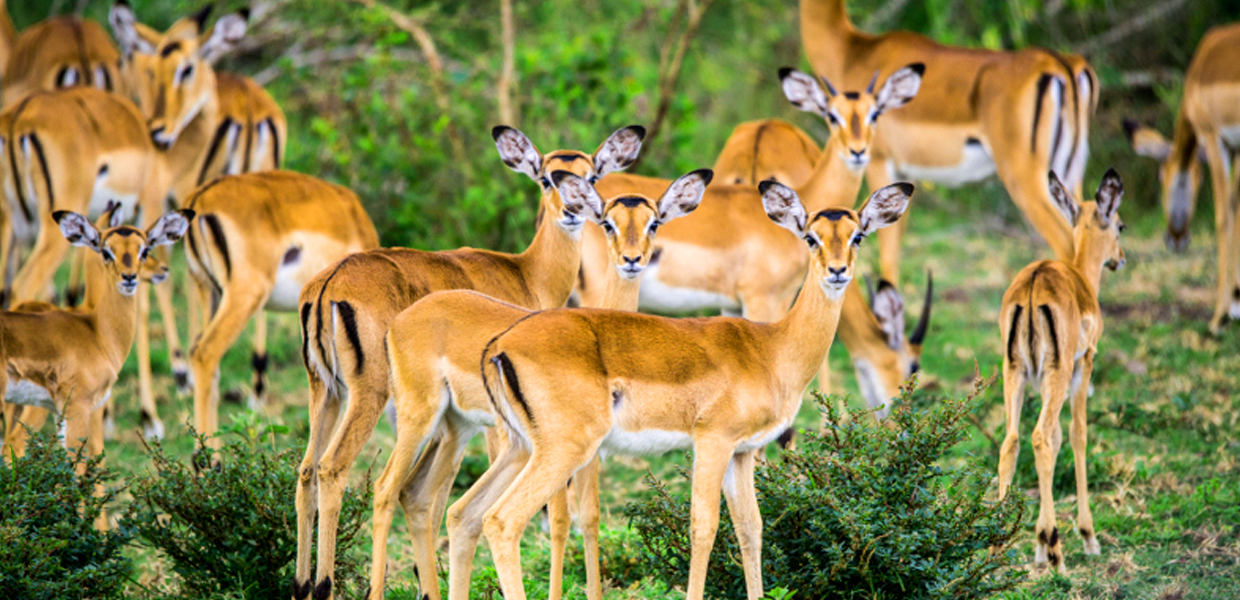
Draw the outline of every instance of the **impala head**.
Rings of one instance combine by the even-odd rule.
[[[885,280],[880,280],[877,289],[865,278],[870,300],[870,309],[883,338],[891,352],[873,352],[854,355],[853,360],[861,393],[870,407],[887,406],[891,399],[899,395],[901,386],[914,374],[919,371],[923,345],[930,319],[933,290],[932,276],[928,273],[927,286],[924,302],[918,321],[911,335],[905,337],[906,306],[903,298],[895,286]],[[886,416],[886,409],[876,414],[880,419]]]
[[[1159,174],[1162,191],[1161,200],[1168,224],[1165,240],[1168,248],[1176,252],[1187,250],[1190,240],[1189,228],[1194,211],[1202,174],[1201,163],[1206,161],[1204,148],[1194,139],[1174,145],[1157,131],[1126,119],[1123,127],[1136,154],[1156,159],[1159,163]]]
[[[148,252],[139,269],[140,279],[155,284],[159,284],[166,280],[169,274],[169,266],[159,259],[155,253]],[[123,216],[120,210],[122,204],[116,201],[109,201],[103,212],[96,220],[94,227],[99,231],[104,231],[121,226],[123,222]]]
[[[134,13],[125,0],[119,0],[110,11],[109,21],[123,52],[122,64],[128,86],[148,121],[151,137],[158,148],[166,149],[172,146],[186,126],[196,118],[208,103],[215,101],[216,81],[212,65],[221,56],[236,45],[246,32],[248,9],[220,17],[211,29],[206,29],[206,21],[212,8],[209,4],[195,15],[179,19],[163,34],[137,22]]]
[[[592,155],[572,150],[558,150],[543,156],[525,134],[512,127],[497,126],[491,131],[500,157],[508,167],[531,178],[541,186],[543,201],[538,215],[558,215],[557,224],[567,232],[579,232],[589,217],[589,208],[581,203],[580,199],[566,200],[557,190],[551,174],[556,171],[565,171],[582,178],[591,184],[608,173],[625,169],[636,161],[646,131],[642,126],[633,125],[616,131],[607,138]]]
[[[86,217],[71,211],[56,211],[53,216],[67,240],[74,245],[90,249],[100,254],[109,277],[114,280],[120,293],[125,296],[133,296],[137,291],[140,275],[153,247],[173,244],[187,232],[194,214],[193,210],[184,209],[166,213],[146,231],[127,225],[111,226],[101,231],[91,224]],[[111,225],[113,215],[107,215],[107,219]]]
[[[848,91],[840,93],[822,76],[822,87],[814,77],[790,68],[782,68],[779,73],[782,87],[787,98],[801,110],[817,114],[825,119],[832,133],[823,152],[834,152],[851,169],[859,171],[868,164],[877,121],[885,111],[903,106],[913,99],[919,90],[924,67],[920,62],[903,67],[891,74],[876,93],[875,88],[879,74],[875,74],[864,92]]]
[[[1048,175],[1050,193],[1058,208],[1073,226],[1076,250],[1087,260],[1096,259],[1112,271],[1122,268],[1127,260],[1119,242],[1120,235],[1125,226],[1118,213],[1124,190],[1119,176],[1112,167],[1105,173],[1096,193],[1094,201],[1079,203],[1073,199],[1053,172]],[[1084,250],[1087,245],[1091,250]]]
[[[648,265],[654,253],[654,238],[660,225],[689,214],[697,208],[714,174],[710,169],[701,169],[689,173],[672,182],[658,202],[641,195],[628,194],[615,197],[604,202],[589,181],[575,174],[564,171],[552,172],[552,182],[567,203],[579,203],[588,207],[587,213],[592,215],[591,220],[599,224],[605,233],[610,261],[622,278],[630,280],[637,279]]]
[[[855,262],[859,245],[866,236],[897,221],[907,207],[915,186],[909,183],[896,183],[880,189],[873,193],[858,211],[845,208],[832,208],[808,216],[795,191],[773,180],[765,180],[759,186],[765,211],[774,222],[798,235],[808,245],[811,255],[810,272],[830,298],[839,300],[853,278]]]

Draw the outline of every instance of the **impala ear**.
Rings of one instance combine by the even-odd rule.
[[[189,209],[182,209],[166,213],[147,230],[147,245],[151,247],[163,245],[171,245],[178,241],[188,232],[190,224],[195,215],[194,211]]]
[[[1056,207],[1066,219],[1071,227],[1075,227],[1079,219],[1079,205],[1071,196],[1062,184],[1057,175],[1052,170],[1048,174],[1048,182],[1050,195]]]
[[[601,221],[604,209],[604,203],[594,186],[583,178],[569,171],[558,170],[551,173],[551,179],[560,196],[565,212],[575,215],[583,215],[590,220],[597,223]]]
[[[707,187],[713,178],[713,171],[709,169],[699,169],[682,176],[673,182],[660,199],[658,204],[660,213],[659,220],[665,223],[671,220],[690,214],[700,205]]]
[[[923,63],[914,63],[900,69],[893,73],[886,81],[876,96],[876,103],[879,113],[892,109],[902,107],[913,99],[919,91],[925,68]]]
[[[886,186],[874,192],[867,200],[865,205],[857,212],[860,226],[860,235],[866,236],[897,221],[906,210],[915,188],[912,183],[902,182]]]
[[[877,289],[872,298],[872,311],[885,335],[889,347],[896,350],[903,344],[905,325],[905,302],[894,285],[884,279],[880,281]]]
[[[803,111],[814,113],[824,118],[829,118],[828,99],[826,95],[813,77],[799,71],[789,68],[782,68],[779,72],[781,86],[786,97],[793,105]]]
[[[87,218],[75,212],[62,210],[54,212],[53,217],[65,238],[73,245],[91,249],[97,252],[102,251],[100,232],[91,224]]]
[[[224,54],[233,49],[246,33],[249,12],[247,8],[238,12],[226,15],[218,19],[211,31],[203,36],[199,53],[202,59],[209,63],[213,63]]]
[[[646,131],[644,127],[637,125],[632,125],[616,131],[600,145],[593,156],[595,175],[600,178],[608,173],[625,169],[632,165],[638,158]]]
[[[155,52],[155,47],[153,43],[145,38],[138,30],[135,15],[126,0],[119,0],[111,9],[109,13],[109,23],[121,49],[127,54],[131,54],[135,52],[150,54]]]
[[[768,217],[777,224],[791,231],[799,237],[804,237],[806,233],[807,214],[798,196],[795,191],[773,179],[769,179],[760,183],[758,187],[762,197],[763,207]]]
[[[527,136],[515,128],[501,125],[493,128],[492,135],[502,161],[511,169],[519,173],[525,174],[536,182],[540,182],[540,173],[543,160],[541,154]]]
[[[1124,191],[1122,182],[1116,171],[1112,167],[1104,175],[1095,196],[1100,221],[1104,226],[1108,226],[1116,218],[1121,202]]]

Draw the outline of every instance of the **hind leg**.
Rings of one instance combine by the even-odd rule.
[[[478,541],[483,532],[483,517],[521,472],[530,458],[527,449],[515,446],[512,441],[502,450],[481,478],[455,503],[448,509],[447,526],[450,540],[449,595],[450,600],[468,600],[472,567]]]
[[[327,445],[339,414],[340,399],[328,386],[312,373],[309,377],[310,398],[309,407],[310,429],[306,452],[299,466],[299,477],[295,498],[297,517],[298,536],[295,577],[292,586],[294,600],[307,600],[312,590],[311,557],[317,501],[317,464]]]
[[[1005,359],[1003,384],[1006,433],[1000,448],[998,500],[1002,500],[1006,497],[1013,478],[1019,451],[1019,432],[1020,416],[1023,405],[1025,381],[1023,369]]]
[[[1071,368],[1056,367],[1043,374],[1042,386],[1042,409],[1032,435],[1032,443],[1038,477],[1040,510],[1036,528],[1037,545],[1035,556],[1035,566],[1045,565],[1049,562],[1051,568],[1062,573],[1065,569],[1063,562],[1062,540],[1056,524],[1053,494],[1053,476],[1058,445],[1055,440],[1062,430],[1059,420],[1060,413],[1070,387]]]
[[[254,371],[253,386],[253,396],[251,400],[251,407],[256,410],[260,409],[266,405],[266,373],[268,364],[267,343],[267,316],[265,311],[260,310],[254,317],[254,330],[252,340],[253,349],[252,360],[252,366]]]
[[[1079,379],[1075,380],[1076,386],[1072,391],[1071,410],[1072,417],[1070,436],[1073,451],[1077,491],[1078,517],[1077,527],[1083,539],[1085,555],[1100,555],[1100,545],[1097,539],[1089,502],[1086,460],[1087,456],[1087,431],[1086,410],[1088,382],[1092,374],[1094,352],[1090,351],[1081,360],[1079,366]]]

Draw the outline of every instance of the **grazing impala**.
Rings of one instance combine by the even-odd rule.
[[[1086,463],[1086,404],[1093,365],[1103,327],[1098,295],[1102,267],[1118,270],[1126,261],[1118,240],[1124,227],[1118,213],[1124,187],[1113,168],[1105,174],[1093,201],[1077,204],[1052,171],[1049,175],[1049,190],[1061,212],[1074,228],[1074,257],[1071,263],[1043,260],[1022,269],[1003,297],[999,325],[1004,342],[1004,410],[1008,429],[1001,448],[999,471],[999,499],[1006,497],[1014,474],[1019,446],[1019,423],[1026,381],[1041,386],[1042,408],[1032,435],[1039,489],[1040,514],[1037,523],[1035,565],[1044,567],[1048,561],[1053,569],[1064,571],[1061,537],[1057,527],[1052,489],[1054,465],[1063,438],[1059,418],[1065,399],[1070,399],[1072,418],[1070,437],[1075,462],[1078,514],[1077,527],[1083,539],[1086,554],[1099,555],[1100,549],[1089,506]]]
[[[113,91],[119,87],[118,68],[119,53],[104,29],[94,21],[70,15],[53,17],[26,28],[19,34],[15,32],[4,0],[0,0],[0,76],[3,80],[3,92],[0,96],[0,106],[8,107],[35,90],[49,91],[81,85],[91,86],[104,91]]]
[[[760,186],[762,203],[769,218],[807,244],[811,257],[804,284],[791,310],[777,323],[761,323],[729,317],[678,319],[599,309],[568,309],[540,312],[525,318],[490,343],[482,358],[483,374],[510,441],[479,481],[448,512],[451,555],[450,574],[468,573],[479,534],[486,534],[505,598],[524,600],[518,542],[528,520],[571,476],[598,453],[649,454],[690,447],[694,450],[691,517],[692,549],[687,597],[696,600],[703,598],[707,562],[718,524],[720,490],[725,495],[739,538],[749,599],[762,598],[761,525],[753,483],[755,452],[788,428],[801,405],[803,394],[830,348],[862,238],[896,221],[906,208],[913,185],[901,183],[876,191],[859,211],[839,207],[808,214],[792,189],[769,180]],[[452,586],[452,598],[465,598],[469,590]]]
[[[497,424],[477,365],[487,342],[532,311],[471,291],[448,291],[431,294],[396,316],[387,335],[386,347],[399,426],[394,452],[377,484],[375,499],[371,598],[379,600],[383,597],[388,532],[398,496],[412,530],[420,589],[433,600],[440,600],[434,547],[449,492],[467,442],[479,431]],[[658,202],[640,195],[623,195],[604,202],[587,180],[565,171],[552,172],[552,182],[566,202],[585,206],[587,218],[606,229],[610,265],[603,307],[619,310],[637,310],[640,276],[653,254],[652,241],[659,227],[696,209],[713,174],[705,170],[692,172],[674,181]],[[570,527],[560,499],[552,503],[560,519],[553,519],[551,599],[560,599],[564,552]],[[597,510],[592,511],[592,523],[583,526],[587,540],[587,568],[591,598],[601,598],[601,580],[597,566]],[[452,587],[469,588],[469,573],[452,573]]]
[[[866,170],[869,187],[874,190],[896,179],[921,179],[949,185],[979,180],[996,172],[1012,199],[1061,260],[1072,259],[1072,234],[1046,193],[1045,172],[1053,170],[1079,194],[1088,152],[1088,124],[1096,104],[1098,83],[1092,69],[1083,58],[1040,49],[994,51],[943,46],[919,34],[902,31],[873,35],[857,31],[848,17],[844,0],[800,0],[801,37],[813,71],[841,85],[858,86],[877,70],[883,71],[915,60],[926,64],[927,74],[917,101],[888,119],[874,140],[874,159]],[[881,275],[894,282],[899,282],[898,260],[903,227],[894,227],[880,233]]]
[[[112,7],[108,20],[123,50],[122,73],[128,88],[144,114],[152,141],[165,153],[172,176],[170,196],[177,202],[185,202],[194,189],[221,174],[237,174],[277,169],[281,167],[287,132],[284,115],[270,95],[251,79],[213,70],[214,62],[233,48],[246,34],[248,10],[221,16],[210,29],[205,28],[211,4],[189,17],[178,20],[163,34],[138,22],[131,8],[122,0]],[[190,388],[189,372],[172,314],[171,287],[157,291],[173,372],[181,389]],[[265,349],[266,321],[261,312],[255,317],[254,382],[255,400],[261,403],[265,387]],[[149,355],[139,352],[139,393],[144,406],[154,406]],[[149,418],[156,435],[162,434],[162,423],[154,413]]]
[[[475,290],[501,300],[535,310],[563,306],[572,291],[581,258],[581,232],[588,209],[577,201],[560,197],[549,177],[554,170],[566,170],[591,181],[635,162],[646,130],[636,125],[615,131],[592,155],[565,149],[542,155],[523,133],[503,125],[491,131],[501,158],[512,170],[525,174],[542,186],[541,223],[527,251],[515,255],[466,248],[442,253],[404,249],[383,249],[348,257],[320,274],[302,289],[300,300],[304,356],[310,383],[310,435],[297,489],[298,533],[297,569],[292,588],[294,600],[304,600],[313,590],[316,600],[332,597],[336,532],[347,472],[369,438],[389,397],[389,373],[383,338],[396,315],[430,292],[456,289]],[[311,580],[310,565],[312,533],[316,511],[319,517],[316,580]],[[336,427],[341,401],[349,400],[342,422]]]
[[[701,208],[690,216],[664,227],[656,241],[656,255],[641,290],[641,308],[662,312],[683,312],[718,308],[757,321],[775,321],[783,316],[798,292],[810,255],[764,215],[751,186],[716,183],[709,187]],[[808,179],[796,188],[813,213],[827,208],[854,207],[880,114],[894,114],[918,93],[922,65],[912,64],[894,73],[880,85],[872,80],[863,92],[837,92],[828,82],[825,92],[813,77],[788,69],[780,71],[784,93],[795,106],[824,118],[833,132]],[[928,323],[928,304],[916,332],[906,341],[885,336],[876,317],[867,306],[856,283],[846,295],[839,334],[853,361],[861,389],[871,407],[886,406],[915,368]],[[608,267],[600,229],[587,227],[578,292],[582,306],[595,306]],[[599,181],[599,190],[604,196],[632,192],[655,196],[667,186],[666,180],[615,173]],[[791,160],[765,160],[769,164],[798,160],[795,151]],[[825,385],[827,372],[824,364],[820,379]]]
[[[65,420],[65,444],[70,448],[84,438],[89,455],[97,455],[102,449],[102,408],[133,343],[138,313],[136,297],[141,272],[153,247],[174,244],[185,232],[194,213],[185,209],[163,215],[146,231],[122,224],[99,231],[81,214],[61,210],[53,216],[60,231],[71,244],[94,251],[87,264],[86,300],[83,308],[60,310],[48,305],[26,306],[24,311],[0,311],[0,358],[5,366],[0,371],[0,389],[5,389],[5,401],[59,410]],[[25,434],[10,420],[5,439],[4,456],[24,451]]]
[[[1201,175],[1197,158],[1203,158],[1209,167],[1214,199],[1218,273],[1214,312],[1209,325],[1211,332],[1218,334],[1227,318],[1240,319],[1240,212],[1235,201],[1236,189],[1234,168],[1240,146],[1240,66],[1235,59],[1240,47],[1240,24],[1213,28],[1201,40],[1186,73],[1180,105],[1176,121],[1173,142],[1169,142],[1154,130],[1126,122],[1126,130],[1137,153],[1160,160],[1163,207],[1168,219],[1167,245],[1179,252],[1188,247],[1189,227],[1194,212]]]

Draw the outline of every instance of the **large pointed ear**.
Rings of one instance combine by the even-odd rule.
[[[91,224],[87,218],[75,212],[62,210],[54,212],[53,217],[65,238],[73,245],[91,249],[97,252],[101,252],[101,237],[99,231]]]
[[[213,63],[227,52],[233,49],[246,33],[249,9],[243,9],[235,13],[226,15],[217,20],[210,32],[202,36],[199,54],[201,58],[209,63]]]
[[[781,86],[786,97],[793,105],[803,111],[810,112],[829,119],[828,100],[827,96],[814,78],[809,75],[793,69],[785,67],[779,70]]]
[[[588,219],[596,223],[601,222],[604,209],[604,202],[593,185],[583,178],[569,171],[558,170],[551,173],[551,179],[559,194],[565,211],[577,215],[583,215]]]
[[[872,298],[871,305],[872,311],[885,335],[889,348],[898,349],[904,341],[905,317],[905,302],[894,285],[884,279],[880,281],[879,285]]]
[[[151,247],[163,245],[172,245],[183,237],[188,231],[191,222],[195,215],[194,210],[182,209],[166,213],[147,230],[147,245]]]
[[[901,107],[908,103],[915,97],[919,90],[925,69],[924,64],[920,63],[914,63],[897,70],[888,78],[876,96],[876,103],[877,109],[880,114],[888,110]]]
[[[155,47],[153,43],[140,33],[137,27],[136,17],[126,0],[119,0],[111,9],[109,15],[109,23],[122,51],[129,55],[135,52],[150,54],[155,52]]]
[[[1103,226],[1108,226],[1116,218],[1121,202],[1124,191],[1121,179],[1114,169],[1110,168],[1104,175],[1095,196],[1100,220]]]
[[[1123,126],[1126,136],[1135,153],[1141,156],[1152,158],[1161,163],[1168,158],[1172,150],[1172,146],[1169,140],[1156,130],[1150,127],[1144,126],[1132,120],[1124,119]]]
[[[593,156],[595,175],[600,178],[608,173],[625,169],[632,165],[637,159],[640,152],[646,129],[639,125],[632,125],[616,131],[600,145]]]
[[[1050,196],[1055,206],[1061,213],[1068,222],[1071,227],[1075,227],[1079,217],[1079,204],[1073,199],[1054,172],[1050,171],[1048,174],[1048,183]]]
[[[886,186],[874,192],[858,212],[860,228],[858,235],[864,237],[897,221],[906,210],[915,188],[912,183],[902,182]],[[854,241],[859,242],[859,238]]]
[[[540,182],[540,173],[543,160],[541,154],[530,139],[517,129],[501,125],[493,128],[492,135],[502,161],[511,169],[519,173],[525,174],[536,182]]]
[[[713,171],[709,169],[699,169],[684,175],[673,182],[668,188],[658,202],[659,210],[659,221],[664,223],[689,214],[697,208],[702,200],[707,187],[713,178]]]
[[[798,196],[795,191],[773,179],[769,179],[760,183],[758,187],[762,197],[763,207],[768,217],[777,224],[791,231],[799,237],[806,236],[807,214]]]

